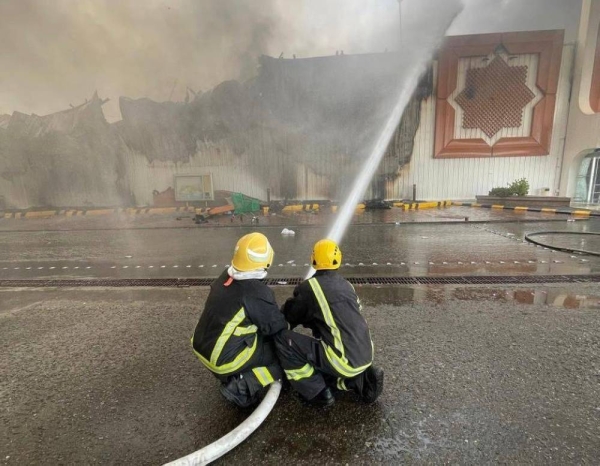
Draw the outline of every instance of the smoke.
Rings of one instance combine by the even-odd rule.
[[[104,108],[108,120],[119,120],[118,97],[123,95],[134,98],[147,97],[156,100],[183,100],[187,88],[206,90],[227,79],[245,79],[254,75],[257,57],[261,54],[305,57],[335,54],[335,50],[344,50],[345,54],[390,51],[398,49],[398,0],[306,0],[300,1],[276,0],[1,0],[0,8],[0,115],[18,110],[26,113],[47,114],[81,103],[97,89],[100,95],[112,99]],[[465,0],[467,9],[449,33],[461,34],[515,30],[561,28],[580,12],[581,0]],[[418,14],[419,2],[403,0],[403,27],[409,28]],[[432,12],[444,7],[446,0],[437,0]]]
[[[27,112],[45,113],[63,108],[69,103],[79,103],[96,89],[104,96],[110,96],[116,103],[119,95],[138,97],[146,96],[157,100],[182,99],[187,86],[197,89],[213,86],[226,77],[236,77],[249,59],[268,49],[267,44],[276,32],[278,18],[270,13],[267,1],[255,6],[250,0],[211,1],[173,0],[58,0],[20,0],[0,2],[0,38],[3,54],[0,58],[2,73],[0,80],[0,113],[17,109]]]
[[[567,29],[566,41],[575,40],[582,0],[464,0],[465,9],[462,15],[457,20],[449,32],[450,35],[487,33],[534,30],[561,29]]]
[[[206,90],[226,79],[248,78],[254,74],[258,56],[262,54],[278,55],[283,51],[287,57],[320,54],[333,55],[337,49],[360,53],[379,46],[375,41],[387,35],[381,26],[372,28],[383,7],[397,11],[396,0],[380,0],[375,7],[365,6],[356,1],[336,0],[323,7],[317,1],[295,2],[279,0],[8,0],[0,3],[0,115],[17,110],[28,113],[47,114],[82,102],[97,89],[100,95],[113,101],[103,108],[109,120],[119,119],[118,96],[147,97],[157,100],[183,100],[187,87]]]
[[[440,5],[433,0],[420,0],[413,20],[409,23],[406,36],[403,35],[403,41],[407,46],[407,53],[401,55],[401,69],[406,70],[399,81],[400,85],[395,105],[384,124],[378,132],[378,136],[371,152],[365,159],[364,163],[356,177],[349,193],[345,198],[335,221],[327,237],[339,243],[342,239],[352,218],[356,205],[362,197],[376,171],[405,110],[417,88],[420,78],[426,71],[429,62],[436,50],[442,43],[443,39],[451,25],[464,9],[464,3],[460,0],[449,0]]]

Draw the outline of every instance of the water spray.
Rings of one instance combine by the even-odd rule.
[[[458,15],[462,12],[465,5],[461,2],[457,4],[457,9],[447,23],[441,39],[433,44],[428,50],[415,60],[414,65],[405,79],[397,103],[389,117],[375,144],[369,156],[365,161],[357,177],[349,194],[338,213],[335,222],[326,237],[340,244],[349,225],[357,205],[364,194],[378,167],[385,153],[391,139],[399,124],[403,114],[431,60],[434,52],[438,49],[446,33]],[[316,271],[311,267],[306,275],[306,279],[310,278]]]
[[[422,76],[426,71],[434,51],[438,48],[441,42],[437,41],[433,44],[415,61],[414,65],[403,82],[403,86],[396,104],[376,142],[374,147],[362,168],[327,237],[339,243],[343,237],[352,217],[355,207],[366,190],[382,158],[408,104]],[[273,408],[278,398],[281,388],[281,382],[275,382],[271,386],[265,398],[256,410],[242,424],[225,436],[210,445],[187,456],[170,463],[171,466],[192,466],[208,464],[225,454],[237,446],[257,429]],[[442,38],[464,7],[461,1],[443,30]],[[311,277],[315,270],[311,268],[306,278]]]

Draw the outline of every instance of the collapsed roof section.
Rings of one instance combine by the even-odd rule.
[[[31,115],[15,112],[9,119],[1,119],[3,129],[0,133],[0,177],[6,182],[0,184],[0,193],[16,207],[69,205],[74,206],[97,205],[117,205],[123,203],[122,190],[119,186],[118,173],[119,156],[125,148],[119,140],[110,124],[105,120],[101,106],[106,102],[94,94],[92,99],[77,107],[45,116]]]
[[[300,59],[279,59],[261,56],[258,76],[247,82],[225,81],[209,92],[196,96],[190,103],[156,102],[146,99],[134,100],[124,97],[119,100],[123,119],[117,125],[119,132],[128,146],[154,160],[184,160],[196,153],[198,141],[218,142],[228,140],[238,155],[248,150],[247,139],[259,137],[274,140],[282,138],[295,141],[293,145],[287,144],[283,151],[296,161],[312,164],[332,151],[350,158],[362,158],[372,145],[399,94],[403,71],[398,55],[393,53],[349,55]],[[424,79],[419,93],[429,95],[431,91],[430,81]],[[311,160],[311,153],[318,160]]]
[[[396,53],[385,53],[294,59],[260,58],[258,76],[246,82],[226,81],[207,92],[195,94],[190,102],[156,102],[149,99],[119,98],[122,120],[113,124],[106,122],[102,110],[103,100],[96,94],[82,105],[47,116],[27,115],[16,112],[10,117],[0,116],[0,176],[12,182],[7,199],[19,198],[15,205],[115,205],[140,202],[140,192],[165,187],[148,185],[157,176],[166,181],[182,162],[192,167],[236,167],[265,190],[268,186],[275,197],[288,198],[311,196],[326,198],[338,197],[371,149],[397,98],[405,69]],[[427,76],[422,82],[380,168],[380,176],[396,176],[400,167],[410,161],[413,139],[419,124],[420,100],[432,94],[431,77]],[[142,174],[144,165],[162,171]],[[244,187],[235,185],[222,188],[244,191]]]

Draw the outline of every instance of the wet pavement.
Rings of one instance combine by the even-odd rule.
[[[256,230],[264,232],[269,238],[275,250],[275,260],[270,272],[272,277],[305,276],[312,245],[327,233],[326,225],[294,227],[295,236],[282,236],[280,227],[252,226],[185,228],[147,228],[116,230],[26,231],[0,231],[0,279],[71,278],[168,278],[215,277],[229,262],[234,245],[241,235]],[[542,274],[587,274],[600,272],[600,258],[563,253],[531,245],[523,240],[525,234],[542,230],[600,231],[600,218],[568,222],[565,218],[558,221],[519,221],[495,223],[422,224],[356,224],[351,226],[341,245],[344,256],[343,272],[350,276],[495,275]],[[590,248],[598,246],[592,239],[586,239]]]
[[[226,215],[211,217],[206,224],[197,225],[193,222],[191,213],[175,213],[171,214],[153,214],[129,215],[125,214],[98,216],[78,216],[72,217],[58,216],[42,219],[7,219],[0,217],[0,231],[67,231],[71,230],[181,228],[198,229],[220,227],[236,227],[251,226],[252,215],[237,216],[233,218]],[[565,221],[569,218],[575,218],[568,215],[520,211],[488,209],[453,206],[452,207],[405,211],[399,208],[369,211],[357,210],[352,220],[352,224],[376,224],[439,223],[526,221]],[[267,215],[256,215],[260,227],[288,227],[304,225],[329,227],[336,216],[325,209],[322,211],[290,212]]]
[[[600,294],[596,283],[531,287],[474,286],[358,287],[376,347],[376,362],[386,370],[386,387],[380,400],[370,407],[356,402],[350,394],[338,397],[336,405],[327,410],[306,408],[288,391],[283,393],[273,412],[251,438],[219,462],[253,464],[438,464],[445,463],[592,464],[597,461],[600,442]],[[236,427],[248,414],[227,404],[218,393],[216,380],[196,361],[189,348],[189,338],[206,297],[207,289],[20,289],[0,288],[0,406],[0,464],[162,464],[202,447]],[[280,303],[292,292],[289,286],[274,289]]]
[[[283,464],[514,463],[554,464],[595,463],[600,445],[600,294],[597,283],[568,285],[510,286],[357,286],[376,344],[376,362],[386,370],[387,383],[382,399],[370,407],[356,402],[350,394],[339,396],[336,405],[327,411],[303,407],[291,392],[285,392],[262,428],[220,463]],[[216,383],[189,351],[189,338],[203,306],[208,288],[60,288],[0,288],[0,464],[161,464],[194,451],[226,434],[250,414],[228,405],[218,394]],[[312,244],[327,232],[326,215],[301,214],[270,225],[195,225],[167,216],[121,220],[93,218],[0,221],[0,279],[214,277],[226,266],[237,238],[250,231],[261,230],[270,238],[276,253],[270,277],[299,277],[305,274]],[[341,272],[348,276],[533,275],[600,273],[600,259],[533,246],[524,241],[524,235],[535,231],[600,232],[600,219],[570,221],[566,216],[457,208],[418,212],[390,211],[358,215],[341,245],[345,256]],[[560,235],[551,238],[587,249],[597,248],[597,238]],[[463,215],[462,210],[481,214],[481,223],[442,219],[449,215]],[[293,291],[289,286],[274,288],[280,303]],[[282,225],[295,229],[295,236],[281,236]]]

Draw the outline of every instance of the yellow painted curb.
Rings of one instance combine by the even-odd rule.
[[[572,216],[573,215],[590,216],[591,215],[591,211],[576,210],[572,212]]]
[[[528,211],[528,207],[514,207],[514,209],[512,210],[519,211]]]
[[[543,208],[542,207],[541,212],[546,213],[556,213],[556,209],[552,208]]]
[[[163,208],[150,208],[148,212],[150,214],[162,214],[173,213],[177,211],[177,207],[167,207]]]
[[[492,205],[491,208],[494,209],[503,209],[506,207],[502,205]]]
[[[26,212],[24,216],[26,217],[24,218],[46,218],[51,217],[56,215],[56,211],[32,211],[30,212]]]
[[[115,213],[115,209],[98,209],[94,210],[89,210],[85,212],[86,216],[94,216],[111,215]]]
[[[437,208],[445,207],[453,205],[453,201],[430,201],[426,202],[412,203],[403,204],[403,210],[417,210]]]
[[[303,210],[304,206],[299,204],[295,204],[297,205],[291,205],[285,206],[282,210],[282,212],[298,212]]]

